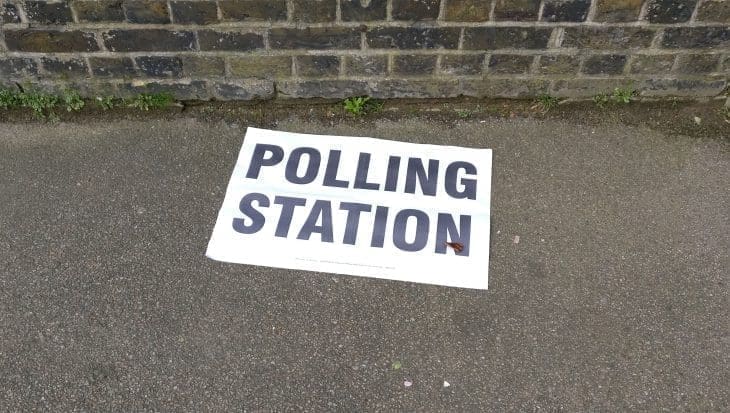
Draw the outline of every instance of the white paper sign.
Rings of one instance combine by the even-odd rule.
[[[486,290],[488,283],[490,224],[491,150],[406,143],[370,138],[308,135],[248,128],[206,254],[209,258],[228,262],[363,276]]]

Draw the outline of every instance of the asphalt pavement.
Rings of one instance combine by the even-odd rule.
[[[492,234],[489,291],[478,291],[347,276],[219,263],[203,256],[247,125],[184,119],[162,120],[0,125],[0,411],[458,411],[729,411],[730,353],[728,278],[730,270],[730,138],[700,138],[611,123],[600,125],[518,118],[448,123],[415,119],[327,125],[291,119],[278,122],[276,129],[298,132],[368,136],[424,143],[493,148],[494,152],[492,191]]]

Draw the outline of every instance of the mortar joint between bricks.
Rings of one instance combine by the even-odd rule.
[[[563,40],[564,34],[564,27],[557,27],[552,30],[545,49],[556,49],[560,48]]]
[[[482,61],[481,70],[481,74],[483,75],[487,74],[489,67],[489,63],[491,59],[491,53],[485,53],[485,55]]]
[[[341,23],[342,21],[341,0],[336,0],[336,6],[335,23]]]
[[[588,13],[587,13],[585,21],[588,22],[593,22],[594,20],[595,15],[597,11],[597,6],[598,0],[591,0],[589,6]]]
[[[176,24],[157,24],[131,25],[127,23],[83,23],[75,24],[71,27],[60,27],[56,25],[28,25],[20,23],[8,23],[3,25],[6,30],[37,29],[56,31],[68,31],[77,30],[82,31],[139,30],[157,29],[171,31],[216,30],[262,30],[273,29],[310,28],[315,29],[340,27],[353,29],[362,26],[363,22],[342,22],[335,25],[331,22],[319,23],[309,23],[299,22],[293,23],[283,22],[247,22],[221,22],[204,26]],[[610,28],[633,27],[640,27],[648,29],[658,29],[667,28],[666,24],[643,22],[620,22],[608,24],[596,22],[532,22],[502,21],[472,22],[438,22],[432,21],[413,23],[406,21],[381,21],[367,23],[372,26],[386,28],[404,28],[417,27],[421,29],[434,28],[456,28],[509,27],[535,29],[541,28],[572,27]],[[701,22],[701,27],[713,27],[726,28],[727,24],[715,22]],[[687,27],[687,23],[670,25],[672,27]]]
[[[675,75],[678,70],[680,63],[680,57],[679,55],[675,55],[674,58],[674,60],[670,69],[670,73]]]
[[[290,24],[294,21],[293,17],[294,11],[294,7],[293,0],[286,0],[287,16],[286,22]]]
[[[489,21],[495,22],[495,14],[496,4],[497,0],[492,0],[490,3],[489,17]]]
[[[696,20],[700,6],[707,0],[698,0],[695,4],[693,11],[688,22],[690,24],[694,23]]]
[[[81,57],[85,63],[86,65],[88,76],[91,78],[95,78],[89,57]]]
[[[664,35],[664,29],[660,29],[658,30],[657,30],[649,46],[649,49],[654,49],[658,50],[661,49],[661,43],[663,39]]]
[[[345,77],[346,75],[346,67],[345,56],[338,56],[339,62],[339,67],[338,74],[337,78],[341,79]]]
[[[629,76],[630,74],[631,67],[634,56],[633,54],[627,54],[627,58],[622,71],[621,75],[625,76]]]
[[[646,18],[651,1],[647,1],[649,0],[643,2],[643,3],[636,21],[637,23],[639,22],[646,21]]]
[[[543,14],[545,5],[545,1],[543,0],[541,0],[538,9],[537,22],[542,22],[543,20]]]
[[[193,39],[194,47],[196,51],[200,51],[201,50],[198,32],[197,30],[193,32]]]
[[[440,22],[446,20],[446,15],[447,1],[449,0],[441,0],[439,3],[439,12],[436,20]]]
[[[224,75],[225,79],[230,79],[233,77],[232,75],[230,58],[223,58],[224,66]]]
[[[75,7],[72,6],[74,6],[73,2],[67,6],[69,6],[69,7],[73,23],[77,24],[79,23],[78,14]],[[1,1],[0,1],[1,4],[3,2]]]
[[[171,0],[167,0],[166,2],[166,6],[168,11],[169,16],[170,24],[175,24],[175,22],[174,18],[171,4]]]
[[[386,3],[386,22],[387,20],[389,22],[393,20],[392,14],[393,8],[393,0],[387,0]]]
[[[539,72],[539,68],[540,62],[542,55],[536,55],[533,59],[533,60],[530,66],[528,73],[534,74],[538,74]]]
[[[221,22],[222,20],[223,22],[223,14],[222,9],[221,9],[219,0],[215,0],[216,9],[216,13],[217,21]]]

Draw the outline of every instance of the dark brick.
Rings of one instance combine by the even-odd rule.
[[[345,63],[345,72],[347,75],[366,76],[371,76],[384,75],[387,71],[387,56],[347,56]]]
[[[74,1],[73,6],[79,22],[101,22],[110,21],[119,22],[124,21],[125,18],[121,0],[102,0],[98,1]]]
[[[446,20],[455,21],[474,22],[485,21],[489,20],[489,16],[491,5],[491,0],[448,0],[446,4]]]
[[[55,82],[49,85],[53,87],[54,90],[49,90],[50,93],[61,95],[70,90],[77,91],[82,98],[96,98],[100,96],[114,96],[118,94],[116,85],[110,82],[92,80],[92,79],[87,78],[75,80],[73,79],[66,80],[62,82]]]
[[[490,73],[499,74],[526,74],[529,70],[534,57],[533,56],[519,55],[493,54],[490,58],[488,65]]]
[[[482,27],[478,28],[465,28],[463,49],[476,50],[490,50],[507,48],[528,49],[541,49],[546,48],[552,29],[546,28],[516,27]]]
[[[495,5],[494,14],[495,20],[514,21],[535,21],[538,17],[540,2],[539,0],[497,0]]]
[[[182,56],[183,73],[187,76],[225,76],[225,63],[223,58],[207,56]]]
[[[306,80],[304,81],[292,80],[277,82],[277,90],[281,98],[344,98],[363,95],[371,95],[372,90],[369,86],[367,82],[356,80]]]
[[[612,93],[615,88],[623,88],[630,87],[632,83],[630,79],[620,78],[592,79],[569,78],[555,81],[550,94],[557,97],[592,97],[601,93]]]
[[[544,5],[542,17],[544,21],[551,22],[580,22],[585,21],[587,16],[590,5],[590,0],[546,0]]]
[[[370,0],[369,3],[358,0],[341,0],[341,17],[343,21],[367,21],[386,20],[386,12],[387,0]]]
[[[25,7],[26,15],[31,22],[35,22],[43,24],[64,24],[72,21],[72,15],[69,5],[67,1],[52,3],[45,1],[25,1]]]
[[[540,57],[537,67],[537,72],[540,74],[550,75],[559,74],[577,74],[579,66],[580,60],[579,56],[565,55],[544,55]]]
[[[252,33],[230,32],[221,32],[209,30],[204,30],[198,32],[200,50],[207,51],[249,51],[262,48],[264,47],[263,38],[260,34]]]
[[[628,57],[624,55],[594,55],[587,58],[584,62],[582,73],[592,75],[616,75],[622,73]]]
[[[19,76],[38,75],[38,66],[35,60],[28,58],[10,57],[8,58],[0,58],[0,78]]]
[[[423,75],[428,75],[433,74],[436,66],[437,56],[431,55],[396,55],[394,58],[392,72],[396,74],[409,76],[414,75],[418,76]]]
[[[569,27],[564,29],[564,35],[562,45],[564,47],[573,47],[591,49],[611,49],[642,48],[649,47],[655,35],[655,30],[636,27]]]
[[[0,5],[0,22],[5,23],[19,23],[21,22],[17,7],[15,4],[5,2],[7,3]]]
[[[140,85],[136,82],[132,83],[124,83],[117,86],[121,97],[131,97],[141,93],[153,94],[164,93],[169,93],[178,100],[205,100],[210,98],[210,94],[208,90],[206,82],[202,81],[176,82],[168,82],[163,81],[159,82],[151,82]]]
[[[334,22],[336,15],[336,0],[291,0],[293,5],[292,17],[294,21],[306,23],[329,22]]]
[[[642,82],[641,91],[641,96],[685,96],[710,97],[720,95],[727,86],[727,81],[723,80],[707,80],[685,79],[649,79]]]
[[[286,20],[287,16],[287,8],[285,0],[230,0],[226,1],[222,0],[218,2],[222,13],[223,20],[241,21],[246,20],[271,21],[277,21]]]
[[[7,30],[4,32],[6,44],[9,50],[13,51],[36,52],[48,53],[57,52],[89,52],[98,51],[98,46],[94,34],[80,31],[29,30]]]
[[[647,10],[646,19],[653,23],[679,23],[689,21],[698,0],[650,0],[650,2]]]
[[[412,78],[410,79],[391,79],[375,81],[370,84],[371,88],[369,95],[375,98],[381,99],[402,98],[448,98],[460,96],[461,92],[460,84],[457,79],[440,80],[436,79],[424,79]]]
[[[258,78],[273,79],[285,77],[290,77],[292,74],[292,58],[288,56],[246,56],[244,57],[237,57],[229,59],[230,72],[232,76],[240,78]]]
[[[439,16],[440,0],[392,0],[392,16],[394,20],[407,20],[411,21],[426,20],[434,20]]]
[[[677,63],[676,72],[682,74],[705,74],[718,71],[720,64],[720,59],[721,55],[717,54],[689,54],[685,55],[679,55],[677,59]]]
[[[631,60],[630,72],[638,74],[665,74],[670,72],[673,66],[675,59],[675,55],[634,55]]]
[[[44,69],[47,73],[65,78],[76,77],[89,77],[88,68],[85,61],[79,58],[63,59],[46,57],[42,57],[41,62]]]
[[[213,1],[172,1],[171,4],[172,13],[174,22],[180,24],[194,24],[203,25],[213,23],[217,21],[217,4]]]
[[[730,24],[730,1],[724,0],[705,0],[700,4],[697,15],[697,21],[710,22],[714,22]]]
[[[317,77],[336,76],[339,74],[340,62],[340,58],[336,56],[315,56],[308,55],[304,56],[299,56],[295,58],[298,75],[308,77]]]
[[[411,27],[403,28],[392,27],[388,28],[377,28],[366,33],[369,48],[419,49],[434,48],[439,48],[454,49],[458,48],[460,32],[460,28],[419,28]]]
[[[441,72],[450,75],[474,75],[481,74],[485,58],[485,54],[477,54],[473,55],[446,55],[442,56],[441,65]]]
[[[179,51],[194,50],[194,37],[192,32],[186,31],[172,31],[160,29],[143,29],[141,30],[111,30],[102,34],[107,49],[114,52],[151,51]]]
[[[594,21],[603,22],[626,22],[637,21],[641,10],[642,5],[644,0],[597,0],[596,7],[596,12],[594,17]]]
[[[135,69],[131,58],[124,57],[118,58],[96,57],[90,57],[89,62],[94,76],[101,77],[130,77],[135,75]]]
[[[142,56],[135,59],[140,70],[146,75],[152,77],[180,77],[183,71],[182,61],[179,57],[159,56]]]
[[[170,23],[170,18],[166,1],[160,0],[125,0],[124,4],[125,6],[126,19],[131,23],[147,24],[151,23],[158,24],[163,24]]]
[[[548,91],[550,84],[549,80],[516,78],[512,79],[497,79],[486,77],[480,80],[463,80],[460,82],[461,86],[461,93],[466,96],[500,98],[533,98]]]
[[[678,27],[676,28],[669,28],[665,29],[662,41],[663,47],[670,48],[705,48],[716,47],[723,48],[730,47],[730,27]]]
[[[270,81],[260,80],[246,80],[248,81],[230,82],[215,82],[213,85],[213,91],[216,98],[222,100],[257,100],[270,99],[274,97],[275,93],[274,83]]]
[[[301,29],[287,28],[277,28],[271,29],[269,38],[270,42],[270,47],[274,49],[360,49],[360,32],[351,28],[336,28],[305,28]]]

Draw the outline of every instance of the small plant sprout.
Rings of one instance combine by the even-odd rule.
[[[558,105],[560,99],[547,94],[542,94],[537,97],[534,104],[531,109],[536,109],[543,113],[547,112],[551,109]]]
[[[98,106],[103,110],[109,110],[115,107],[115,98],[112,96],[108,96],[102,97],[100,96],[95,98]]]
[[[474,112],[468,109],[455,109],[456,113],[460,118],[465,119],[471,117],[473,113]]]
[[[604,107],[606,105],[610,102],[610,97],[608,94],[602,93],[604,94],[600,94],[593,97],[593,101],[596,105],[600,107]]]
[[[161,93],[151,94],[141,93],[134,97],[130,102],[130,106],[144,111],[148,111],[151,109],[161,109],[170,106],[174,101],[174,97],[168,93]]]
[[[32,91],[30,92],[21,92],[19,95],[19,99],[22,107],[31,109],[35,117],[39,119],[44,119],[48,118],[51,120],[57,119],[57,116],[51,111],[59,104],[59,96]]]
[[[21,106],[21,102],[18,93],[12,90],[8,89],[0,88],[0,108],[4,109],[15,108]]]
[[[374,113],[378,111],[382,108],[383,104],[382,102],[378,102],[367,96],[362,96],[360,97],[351,97],[344,100],[344,109],[348,112],[355,116],[363,116],[370,113]]]
[[[81,110],[85,105],[84,100],[80,97],[79,93],[73,90],[68,90],[68,89],[63,92],[62,98],[68,112]]]
[[[615,103],[623,104],[627,104],[631,102],[636,93],[634,89],[630,87],[620,88],[615,88],[611,97]]]

